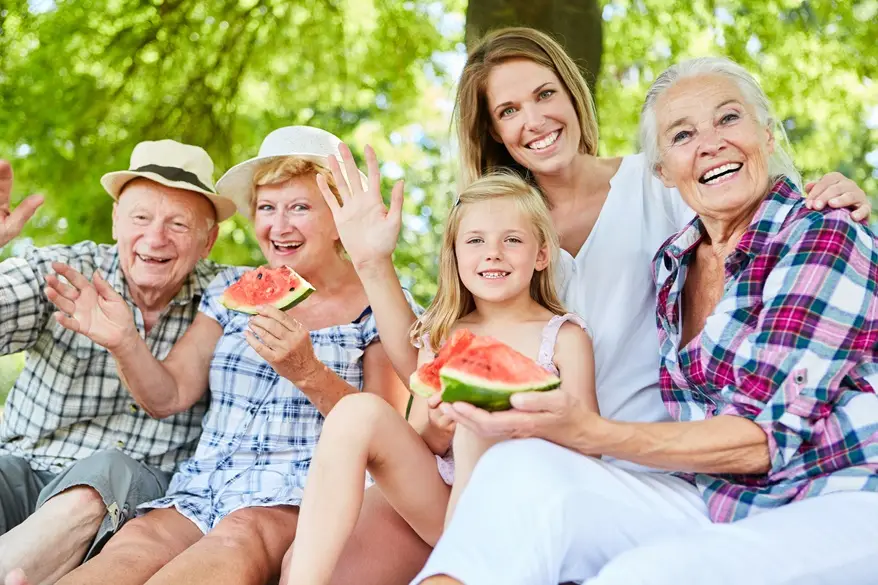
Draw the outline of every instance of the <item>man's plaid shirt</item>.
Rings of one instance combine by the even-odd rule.
[[[29,249],[21,258],[12,258],[0,263],[0,355],[27,350],[26,366],[8,397],[0,426],[0,455],[15,455],[27,459],[33,469],[57,472],[74,462],[106,449],[119,449],[135,459],[168,472],[191,455],[199,437],[208,399],[202,398],[191,410],[157,421],[141,410],[119,380],[115,362],[105,349],[59,325],[52,316],[55,308],[45,296],[45,276],[52,272],[51,261],[66,263],[90,279],[96,270],[127,300],[134,314],[138,329],[155,356],[162,360],[189,326],[197,313],[203,290],[224,267],[202,260],[149,333],[145,336],[142,313],[133,305],[120,265],[117,247],[83,242],[72,246],[55,246]]]

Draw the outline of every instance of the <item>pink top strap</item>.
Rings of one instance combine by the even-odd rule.
[[[556,342],[561,326],[566,322],[571,322],[579,326],[591,336],[591,332],[583,319],[578,315],[574,313],[567,313],[563,315],[556,315],[551,318],[543,328],[541,344],[537,361],[539,365],[557,376],[559,372],[553,361]]]

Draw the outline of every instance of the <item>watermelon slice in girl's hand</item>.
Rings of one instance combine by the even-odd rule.
[[[410,386],[412,392],[427,397],[441,390],[443,402],[467,402],[489,411],[505,410],[511,407],[509,399],[514,392],[553,390],[560,386],[560,379],[529,358],[494,338],[473,336],[470,332],[458,330],[449,340],[433,361],[423,365],[413,374]]]
[[[226,308],[249,314],[256,314],[260,305],[269,305],[281,310],[289,309],[303,301],[316,289],[287,265],[274,269],[267,266],[262,266],[243,274],[238,281],[227,288],[219,300]]]
[[[459,329],[447,340],[433,360],[424,364],[413,373],[410,380],[410,388],[412,392],[425,398],[429,398],[434,393],[441,390],[439,370],[450,358],[467,348],[476,337],[469,330]]]

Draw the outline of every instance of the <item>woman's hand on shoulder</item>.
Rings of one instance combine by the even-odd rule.
[[[309,331],[294,318],[271,306],[262,306],[256,315],[251,318],[249,324],[250,329],[244,332],[245,338],[250,346],[271,365],[278,374],[297,385],[320,368],[321,364],[314,353]]]
[[[394,186],[391,193],[390,207],[385,206],[381,193],[379,165],[374,150],[368,145],[365,149],[365,156],[368,169],[368,186],[364,188],[360,179],[360,175],[350,150],[343,143],[339,148],[349,183],[347,183],[337,160],[331,155],[328,163],[342,201],[338,203],[324,177],[317,175],[317,182],[323,196],[332,213],[342,243],[358,271],[366,269],[373,264],[389,261],[396,246],[400,230],[403,199],[403,181],[398,181]]]
[[[808,183],[805,187],[806,195],[806,204],[809,208],[819,210],[828,205],[833,208],[846,208],[850,210],[852,219],[856,221],[868,220],[872,210],[872,206],[866,194],[855,182],[838,172],[832,172],[825,175],[817,181]]]

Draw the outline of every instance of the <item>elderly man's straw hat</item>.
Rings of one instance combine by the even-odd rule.
[[[215,207],[218,223],[235,214],[235,202],[218,194],[213,185],[214,164],[207,152],[200,147],[184,144],[168,139],[155,141],[144,141],[137,144],[131,154],[129,170],[106,173],[101,179],[101,184],[113,199],[117,200],[126,183],[138,177],[145,178],[166,186],[196,192],[206,197]]]

